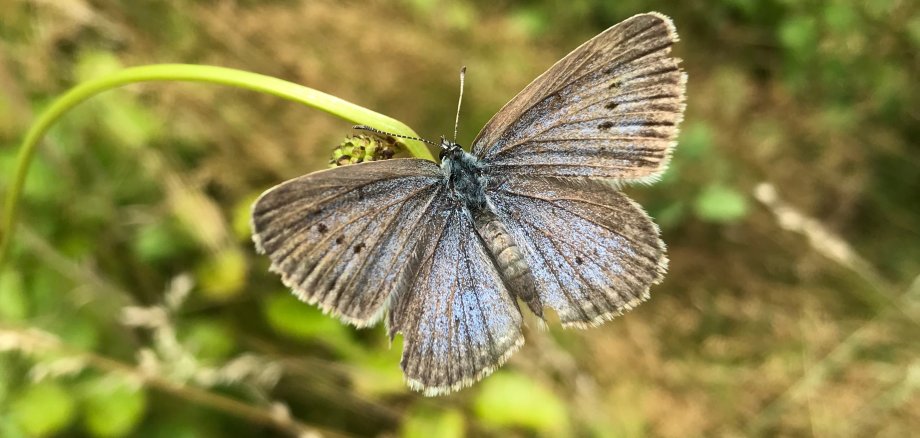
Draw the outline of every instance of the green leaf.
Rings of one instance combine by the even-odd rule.
[[[564,402],[542,385],[520,374],[503,372],[487,378],[482,382],[480,391],[474,403],[474,408],[477,415],[484,423],[504,427],[525,427],[549,435],[557,436],[565,433],[568,429],[568,418]]]
[[[146,397],[141,387],[132,383],[117,375],[107,375],[94,378],[81,387],[84,398],[83,409],[84,427],[95,437],[119,437],[129,435],[141,420],[146,409]]]
[[[422,408],[414,410],[408,414],[408,417],[402,425],[401,437],[406,438],[426,438],[430,437],[449,438],[460,438],[465,436],[465,426],[462,414],[455,409],[449,409],[441,411],[435,411],[431,409]]]
[[[13,400],[9,412],[16,422],[27,435],[37,437],[42,437],[51,435],[61,431],[68,427],[74,419],[76,404],[72,394],[56,382],[47,380],[27,387]]]
[[[694,207],[696,215],[705,221],[723,223],[735,222],[743,218],[748,213],[748,206],[746,198],[736,190],[730,187],[721,185],[711,185],[704,190],[697,198]]]

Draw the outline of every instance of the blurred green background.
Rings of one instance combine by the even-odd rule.
[[[273,75],[319,89],[399,119],[430,139],[451,133],[460,65],[469,66],[460,140],[466,145],[494,112],[539,73],[586,39],[636,13],[655,9],[673,17],[682,38],[676,49],[689,76],[687,116],[672,166],[659,184],[627,189],[661,224],[671,261],[669,274],[648,303],[603,327],[584,331],[527,329],[527,345],[500,371],[469,389],[448,397],[424,398],[405,389],[399,368],[400,342],[389,348],[383,329],[354,330],[293,299],[249,243],[248,208],[257,194],[282,180],[325,167],[333,147],[351,132],[349,124],[305,107],[246,91],[200,84],[149,83],[107,93],[72,110],[46,137],[31,170],[11,261],[0,275],[0,436],[186,437],[320,435],[425,437],[485,436],[908,436],[920,430],[920,145],[920,3],[898,0],[542,1],[72,0],[1,0],[0,5],[0,189],[8,184],[19,142],[35,116],[69,86],[125,66],[170,62],[213,64]]]

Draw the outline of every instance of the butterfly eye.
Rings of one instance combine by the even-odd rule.
[[[439,159],[442,160],[446,157],[454,159],[462,153],[462,148],[459,144],[448,141],[442,138],[440,145],[441,149],[439,156]]]

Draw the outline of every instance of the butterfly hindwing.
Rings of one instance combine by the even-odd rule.
[[[401,364],[410,387],[431,396],[457,390],[483,378],[504,362],[523,342],[520,326],[521,315],[516,302],[505,288],[485,246],[476,233],[470,217],[464,209],[457,205],[448,205],[438,213],[448,225],[434,238],[430,247],[420,260],[420,268],[409,282],[411,292],[396,296],[388,318],[389,331],[391,338],[399,331],[403,334],[404,344]]]
[[[625,181],[650,179],[660,174],[667,164],[683,113],[685,76],[678,66],[678,60],[670,55],[671,45],[678,39],[670,18],[656,13],[636,15],[610,28],[576,49],[527,86],[489,121],[474,141],[473,153],[482,159],[493,173],[533,175],[552,177],[592,177]]]
[[[648,298],[649,287],[662,279],[667,265],[664,244],[659,238],[658,228],[637,204],[610,186],[597,181],[522,177],[513,176],[496,183],[489,195],[498,215],[524,255],[533,274],[542,303],[555,310],[564,326],[580,327],[599,324],[623,313]]]
[[[390,295],[406,288],[404,278],[417,269],[416,248],[426,235],[425,228],[444,227],[432,213],[438,199],[443,197],[442,173],[434,162],[417,159],[398,159],[352,165],[313,173],[287,181],[265,192],[253,205],[252,224],[257,249],[267,254],[271,261],[271,269],[281,275],[283,282],[303,300],[357,326],[371,325],[381,318]]]

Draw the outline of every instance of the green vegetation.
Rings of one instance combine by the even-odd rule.
[[[54,2],[0,1],[0,193],[9,194],[19,147],[38,116],[71,87],[126,66],[171,63],[220,65],[306,85],[400,120],[428,139],[451,133],[459,66],[469,67],[460,141],[466,145],[492,114],[524,85],[579,43],[634,13],[657,9],[673,17],[683,40],[676,49],[689,75],[687,116],[671,168],[656,185],[626,188],[661,224],[671,257],[670,272],[649,303],[598,329],[568,332],[551,322],[548,332],[529,322],[526,345],[494,376],[453,396],[430,399],[406,390],[399,367],[400,338],[390,346],[382,326],[357,331],[294,299],[253,249],[248,230],[249,206],[262,190],[291,177],[326,167],[354,133],[347,122],[274,96],[214,85],[148,82],[104,93],[79,104],[54,123],[36,151],[19,207],[20,219],[0,281],[0,436],[185,437],[325,435],[447,436],[908,436],[920,427],[920,345],[915,340],[920,322],[920,86],[920,5],[902,1],[725,0],[704,2],[549,0],[526,2],[410,0],[362,3],[285,0],[239,2],[116,0]]]

